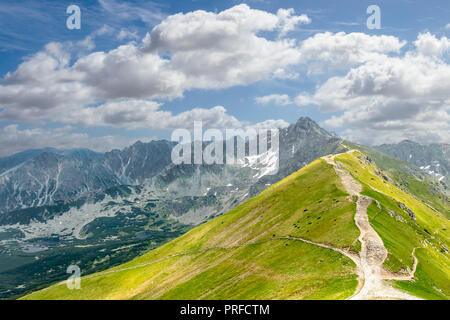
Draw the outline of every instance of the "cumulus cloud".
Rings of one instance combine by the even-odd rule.
[[[434,143],[448,143],[450,140],[450,129],[449,125],[450,121],[449,113],[449,109],[446,111],[437,111],[431,110],[423,112],[407,121],[399,120],[389,120],[378,122],[365,122],[365,126],[358,122],[357,125],[346,125],[342,135],[347,139],[369,145],[378,145],[386,143],[397,143],[406,139],[412,140],[423,144]]]
[[[284,106],[291,104],[292,104],[291,98],[288,95],[284,94],[270,94],[272,95],[268,95],[255,98],[255,102],[259,104],[267,105],[270,104]]]
[[[450,129],[449,115],[450,107],[450,67],[445,58],[449,49],[449,40],[445,37],[437,38],[432,34],[420,34],[414,44],[415,48],[399,57],[394,57],[387,55],[377,55],[358,66],[350,69],[344,76],[331,77],[311,94],[303,93],[296,98],[296,102],[301,106],[311,104],[317,105],[320,111],[327,112],[341,111],[341,115],[332,117],[324,122],[327,127],[334,128],[347,128],[344,132],[348,138],[369,144],[410,139],[422,142],[448,142]]]
[[[384,35],[378,36],[374,36],[356,32],[348,34],[343,32],[335,33],[326,32],[317,34],[303,41],[300,46],[301,57],[302,63],[308,63],[309,72],[314,73],[322,73],[331,69],[336,70],[344,70],[359,64],[372,60],[389,53],[399,53],[401,49],[406,43],[393,36],[388,36]]]
[[[277,13],[277,14],[281,19],[281,29],[280,36],[284,36],[285,35],[289,32],[295,30],[296,26],[300,24],[310,24],[311,20],[307,15],[303,14],[299,16],[294,16],[295,12],[294,9],[290,8],[291,9],[279,9]]]
[[[284,11],[280,9],[276,15],[264,11],[251,9],[246,5],[240,5],[218,13],[198,11],[170,16],[153,29],[143,40],[143,50],[147,52],[166,53],[170,54],[170,66],[174,69],[182,71],[186,78],[186,89],[197,88],[215,89],[247,84],[281,74],[286,67],[296,64],[299,60],[299,54],[294,40],[281,38],[274,40],[258,35],[263,31],[277,31],[281,33],[291,29],[295,25],[309,21],[306,16],[293,16],[293,10]]]
[[[428,32],[428,33],[419,34],[418,38],[414,43],[419,53],[428,56],[433,57],[441,57],[446,54],[450,53],[450,39],[444,36],[439,39],[435,36]]]
[[[289,123],[283,120],[266,120],[252,125],[247,125],[246,128],[252,128],[256,130],[256,131],[261,130],[266,130],[284,128],[289,126]]]
[[[296,15],[293,9],[280,9],[275,13],[252,9],[244,4],[216,13],[201,10],[167,16],[153,16],[150,7],[144,12],[135,7],[124,7],[114,0],[101,0],[102,7],[122,20],[133,19],[134,14],[144,21],[160,21],[142,40],[128,43],[106,52],[98,51],[75,56],[72,47],[59,43],[50,43],[41,51],[29,57],[12,72],[6,74],[0,85],[0,119],[32,122],[38,120],[90,126],[107,126],[137,128],[166,128],[181,127],[194,120],[202,120],[214,127],[230,127],[245,126],[219,105],[210,109],[196,108],[177,114],[164,110],[161,102],[180,97],[189,89],[221,89],[274,78],[295,79],[305,70],[308,75],[329,72],[331,76],[312,93],[302,93],[294,99],[284,95],[271,95],[257,98],[255,102],[285,105],[293,101],[299,105],[316,104],[321,112],[341,112],[324,123],[329,126],[339,128],[351,126],[355,135],[371,128],[393,135],[395,128],[404,135],[420,133],[406,130],[405,123],[424,131],[423,119],[430,119],[428,126],[436,140],[446,140],[444,119],[448,116],[450,72],[448,63],[449,39],[445,37],[437,38],[429,33],[420,34],[414,44],[414,49],[403,53],[406,42],[392,36],[357,33],[319,33],[300,42],[288,37],[290,31],[311,21],[306,15]],[[123,40],[135,38],[131,31],[125,29],[116,35]],[[78,44],[92,51],[95,45],[88,38]],[[440,117],[433,118],[433,112]]]
[[[142,128],[167,129],[185,128],[189,130],[193,129],[194,121],[202,121],[203,128],[214,128],[223,129],[240,128],[247,129],[251,128],[263,130],[281,128],[289,125],[285,120],[268,120],[254,124],[239,121],[234,117],[227,114],[225,107],[219,106],[208,109],[196,108],[173,116],[170,112],[159,110],[159,104],[151,101],[124,101],[105,104],[97,108],[87,108],[83,110],[67,122],[81,124],[87,126],[101,126],[105,125],[130,129]],[[130,145],[136,141],[150,141],[155,137],[130,138],[122,136],[112,135],[93,137],[85,133],[76,132],[76,128],[69,125],[53,129],[34,128],[30,129],[20,129],[17,123],[0,128],[0,157],[6,156],[30,149],[36,149],[50,147],[61,149],[86,148],[100,152],[105,152],[114,149],[120,149]]]
[[[202,121],[204,126],[209,127],[221,128],[230,127],[240,127],[244,124],[234,117],[228,114],[226,109],[222,106],[216,106],[210,109],[196,108],[174,115],[169,111],[165,111],[160,109],[161,104],[152,101],[140,100],[123,100],[121,101],[113,101],[94,107],[89,107],[79,110],[61,115],[59,121],[67,123],[74,123],[86,126],[106,126],[123,127],[129,129],[143,128],[162,129],[168,129],[192,127],[195,121]]]
[[[50,43],[41,51],[30,57],[13,72],[7,73],[0,86],[0,119],[23,121],[34,121],[40,118],[58,122],[61,115],[94,112],[92,105],[105,105],[126,99],[142,100],[157,99],[170,99],[182,96],[187,89],[217,89],[249,84],[261,80],[275,78],[293,79],[299,76],[291,67],[301,64],[313,66],[316,61],[335,67],[359,63],[382,53],[397,52],[404,44],[394,37],[386,36],[372,36],[361,34],[327,33],[315,35],[298,45],[295,40],[284,38],[285,34],[299,24],[309,23],[309,18],[303,15],[295,16],[293,9],[280,9],[276,14],[253,9],[243,4],[218,13],[208,12],[202,10],[169,16],[159,24],[139,43],[131,42],[107,52],[93,52],[74,60],[67,45],[59,43]],[[135,115],[128,114],[124,119],[129,119],[132,126],[135,121],[134,116],[141,113],[143,104],[136,104],[137,109]],[[278,33],[274,41],[261,35],[262,31]],[[113,2],[103,1],[105,7],[117,5]],[[97,110],[100,115],[105,114],[105,108]],[[73,117],[65,116],[66,122]]]
[[[121,104],[117,103],[100,106],[100,113],[93,110],[87,109],[75,120],[80,122],[85,117],[85,125],[113,125],[119,127],[131,119],[121,119],[132,116],[133,128],[152,126],[156,129],[166,129],[185,128],[192,131],[194,121],[202,121],[203,128],[214,128],[223,129],[240,128],[247,129],[251,128],[263,130],[281,128],[288,126],[287,122],[283,120],[268,120],[254,124],[239,121],[230,115],[226,115],[226,110],[220,106],[209,109],[196,109],[173,116],[167,111],[158,111],[158,105],[153,102],[148,102],[148,106],[136,101],[128,101]],[[85,133],[76,132],[75,128],[69,125],[53,129],[34,128],[30,129],[20,129],[17,123],[0,128],[0,157],[6,156],[30,149],[36,149],[50,147],[61,149],[86,148],[100,152],[105,152],[114,149],[121,149],[139,140],[145,142],[154,139],[154,137],[128,138],[123,136],[111,135],[92,137]],[[135,109],[134,103],[139,103],[144,113],[135,116],[131,113],[127,114],[127,109]]]
[[[282,128],[288,125],[287,121],[271,119],[254,124],[244,121],[240,121],[232,115],[228,114],[226,109],[222,106],[216,106],[209,109],[199,108],[194,108],[174,115],[172,112],[159,109],[162,105],[153,101],[135,100],[124,100],[105,103],[97,107],[85,108],[75,113],[63,115],[60,119],[61,122],[74,123],[85,126],[111,126],[129,129],[145,128],[160,129],[175,129],[179,128],[192,129],[195,121],[201,121],[203,127],[224,129],[229,128],[245,128],[252,127],[266,129]]]
[[[239,5],[219,13],[199,11],[169,16],[158,25],[138,44],[132,42],[107,52],[94,52],[81,57],[71,64],[71,55],[64,45],[57,43],[50,43],[40,52],[32,56],[20,65],[17,70],[6,75],[0,87],[0,118],[27,121],[39,117],[50,116],[64,109],[101,103],[108,100],[129,98],[138,99],[173,98],[182,96],[184,91],[195,88],[214,89],[246,84],[279,75],[287,76],[283,69],[298,62],[299,53],[295,46],[295,41],[282,38],[273,40],[257,35],[262,31],[286,32],[298,24],[308,22],[307,16],[295,16],[293,10],[279,10],[277,14],[252,9],[245,5]]]

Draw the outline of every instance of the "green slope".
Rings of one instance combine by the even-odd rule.
[[[389,254],[384,264],[384,268],[393,272],[400,273],[410,270],[413,266],[412,249],[416,248],[415,255],[419,262],[414,281],[396,281],[393,285],[424,299],[448,299],[450,295],[450,262],[447,250],[450,246],[450,224],[448,218],[449,211],[440,211],[433,207],[427,202],[417,197],[417,192],[407,192],[399,187],[396,180],[397,168],[392,176],[387,172],[382,171],[375,163],[359,152],[338,155],[335,159],[363,185],[363,194],[369,196],[377,201],[371,204],[368,211],[369,220],[376,232],[380,235]],[[401,202],[415,214],[414,221],[407,212],[400,207]],[[388,182],[382,177],[388,177]],[[443,207],[449,204],[443,203]]]
[[[450,199],[448,196],[450,189],[444,182],[440,182],[425,173],[417,167],[409,163],[392,157],[378,150],[346,141],[345,144],[348,148],[358,150],[371,158],[376,163],[377,167],[387,173],[392,179],[397,187],[412,194],[423,202],[428,204],[445,214],[450,218]]]
[[[217,299],[342,299],[351,296],[357,285],[354,262],[338,252],[293,239],[283,239],[283,237],[299,237],[355,251],[359,251],[359,231],[354,223],[355,204],[350,200],[333,168],[322,160],[318,160],[269,188],[261,194],[226,214],[204,224],[163,246],[106,273],[94,274],[81,279],[81,290],[68,290],[65,284],[56,285],[28,296],[27,299]]]
[[[257,196],[227,213],[193,229],[184,235],[121,266],[82,278],[80,290],[69,290],[64,282],[24,297],[26,299],[344,299],[353,295],[358,287],[355,262],[336,250],[358,254],[360,249],[359,231],[354,222],[356,199],[349,197],[333,168],[322,159],[318,160],[272,186]],[[335,161],[352,175],[363,187],[363,194],[376,200],[368,208],[369,221],[380,236],[389,254],[384,263],[385,269],[398,275],[406,273],[414,266],[413,250],[419,262],[413,281],[391,281],[393,286],[425,299],[448,299],[450,295],[450,271],[449,256],[446,248],[450,247],[449,235],[448,204],[434,195],[426,199],[428,182],[423,182],[423,187],[410,190],[398,180],[404,178],[413,179],[395,160],[391,171],[381,169],[379,158],[374,161],[357,151],[336,156]],[[414,212],[415,220],[401,207],[400,203]]]

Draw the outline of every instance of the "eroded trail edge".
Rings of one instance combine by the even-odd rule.
[[[368,218],[367,209],[373,200],[369,197],[361,195],[362,187],[360,183],[352,177],[350,173],[336,164],[334,155],[323,157],[323,159],[329,164],[333,166],[335,171],[340,178],[346,190],[351,196],[357,196],[355,222],[360,231],[359,241],[361,242],[361,249],[359,259],[359,264],[362,269],[362,276],[363,285],[351,299],[354,300],[380,299],[396,299],[417,300],[420,299],[407,293],[394,288],[383,280],[411,280],[414,276],[414,267],[412,274],[406,277],[402,277],[391,275],[382,268],[383,264],[388,254],[382,240],[378,234],[372,227]],[[415,267],[417,263],[415,258]]]
[[[184,251],[170,255],[141,264],[128,267],[109,270],[91,274],[83,277],[83,280],[104,276],[109,274],[127,271],[146,267],[156,263],[181,256],[197,254],[213,250],[226,250],[240,248],[252,245],[262,244],[268,242],[280,240],[300,241],[309,244],[327,249],[329,249],[339,253],[351,259],[357,266],[357,272],[360,277],[362,276],[362,270],[359,257],[357,255],[342,249],[322,243],[320,243],[298,237],[286,236],[280,236],[258,241],[252,241],[242,244],[227,246],[216,246],[195,250],[190,250]],[[64,280],[54,285],[66,285],[68,280]],[[41,290],[42,291],[47,290],[52,287],[48,287]]]

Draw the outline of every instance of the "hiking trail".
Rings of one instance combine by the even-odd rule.
[[[390,285],[384,280],[412,280],[417,266],[417,260],[414,255],[413,250],[414,266],[412,271],[409,275],[403,276],[395,275],[383,269],[383,264],[388,254],[382,240],[376,231],[372,227],[368,218],[367,209],[374,199],[360,194],[362,186],[357,180],[353,178],[349,172],[341,168],[335,161],[335,155],[322,157],[328,164],[332,165],[335,171],[340,178],[344,187],[349,194],[357,197],[355,220],[356,225],[360,231],[359,241],[361,242],[361,249],[359,259],[362,270],[362,278],[363,284],[361,289],[350,299],[355,300],[382,299],[394,299],[417,300],[420,299],[395,288]],[[351,150],[348,153],[355,151]]]

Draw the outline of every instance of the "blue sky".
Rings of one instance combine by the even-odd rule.
[[[268,0],[238,1],[120,1],[111,0],[89,1],[0,1],[0,100],[0,157],[35,146],[74,147],[87,147],[102,151],[115,147],[122,147],[138,139],[168,138],[177,123],[205,116],[211,125],[235,125],[250,126],[269,120],[277,120],[276,125],[295,122],[300,116],[309,116],[328,129],[356,141],[369,144],[398,141],[407,138],[426,143],[449,141],[448,108],[450,97],[443,94],[448,88],[422,90],[431,80],[440,85],[448,72],[448,38],[450,34],[450,4],[446,0],[422,1],[403,0],[393,1],[368,1],[354,0],[332,1],[272,1]],[[67,107],[51,95],[59,95],[52,88],[66,88],[61,81],[55,84],[51,74],[31,75],[34,66],[47,63],[36,58],[39,52],[55,52],[59,56],[70,55],[64,68],[69,69],[84,57],[100,52],[106,53],[132,41],[139,47],[147,33],[174,14],[186,14],[200,10],[218,14],[244,3],[251,9],[271,15],[268,19],[280,19],[277,10],[293,8],[291,16],[306,15],[310,23],[298,22],[284,34],[280,30],[281,19],[275,27],[267,30],[263,27],[236,41],[250,41],[255,36],[278,45],[288,40],[296,42],[291,49],[284,46],[282,50],[298,50],[279,57],[293,58],[293,63],[275,62],[254,52],[254,59],[273,63],[272,69],[260,66],[268,76],[255,77],[253,67],[236,69],[238,76],[249,80],[217,78],[221,68],[201,75],[198,66],[182,66],[183,71],[167,75],[169,80],[180,75],[190,77],[191,70],[195,75],[174,92],[161,94],[146,93],[144,88],[137,93],[131,89],[122,95],[107,92],[86,80],[73,88],[80,88],[79,101]],[[342,91],[356,77],[365,77],[356,83],[379,83],[388,77],[391,81],[381,85],[395,89],[368,93],[366,88],[357,94],[346,91],[346,96],[338,95],[343,107],[337,106],[327,94]],[[327,34],[319,43],[350,42],[340,52],[331,45],[329,56],[317,58],[302,51],[301,44],[319,34]],[[141,111],[159,112],[156,117],[175,117],[181,113],[187,113],[165,125],[158,125],[159,120],[140,122],[128,114],[140,105],[140,100],[148,104]],[[71,3],[81,7],[81,30],[67,30],[66,25],[66,9]],[[377,4],[381,10],[381,30],[369,30],[366,25],[368,5]],[[54,106],[35,105],[32,98],[24,99],[20,89],[27,93],[34,90],[47,97],[50,104],[57,100]],[[158,51],[158,58],[175,61],[177,43],[166,44],[168,52]],[[407,79],[401,68],[407,68],[408,63],[417,66],[417,82]],[[90,121],[76,117],[77,112],[85,117],[96,115],[95,108],[104,104],[104,116]],[[378,47],[383,36],[391,36],[392,51]],[[211,50],[206,58],[213,59],[229,52],[220,48]],[[133,83],[133,73],[119,75],[113,70],[107,70],[110,77],[122,76]],[[219,43],[220,33],[208,38],[212,49]],[[30,60],[34,63],[21,74],[17,73],[22,63]],[[125,107],[107,104],[132,99]],[[430,102],[427,108],[415,105],[414,101]],[[234,64],[241,65],[240,56],[230,57]],[[168,32],[188,32],[176,29],[176,20]],[[47,49],[48,43],[59,43],[58,49]],[[422,45],[414,44],[420,34],[424,35]],[[138,74],[147,80],[159,74]],[[351,43],[363,43],[356,53]],[[274,76],[279,69],[290,76]],[[201,61],[203,54],[190,50],[189,54],[197,55]],[[69,107],[73,114],[60,116]],[[191,115],[193,108],[199,108],[202,112]],[[223,120],[215,122],[210,119],[224,116]],[[437,49],[428,53],[429,43]],[[167,79],[156,87],[168,86]],[[213,112],[207,111],[218,106],[224,107]],[[227,40],[226,46],[234,46],[231,40]],[[182,49],[178,59],[184,62]],[[387,73],[380,74],[377,65]],[[119,116],[131,119],[129,124]],[[358,59],[348,60],[353,53]],[[256,12],[245,10],[250,16]],[[335,35],[344,32],[338,40]],[[334,54],[338,63],[332,63]],[[434,75],[443,73],[438,80]],[[202,15],[192,19],[203,19]],[[440,105],[430,103],[436,100]]]

